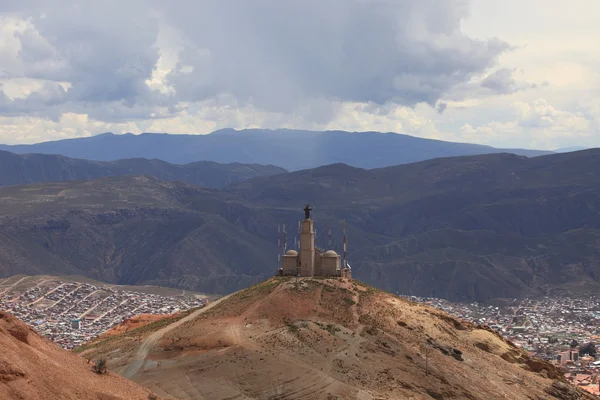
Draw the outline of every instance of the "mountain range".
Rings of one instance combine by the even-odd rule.
[[[269,165],[247,164],[235,163],[223,164],[207,161],[200,161],[183,165],[171,164],[161,160],[135,159],[127,159],[108,162],[91,161],[82,159],[74,159],[58,155],[34,154],[28,154],[20,155],[0,150],[0,186],[14,185],[31,183],[74,180],[87,180],[110,176],[139,175],[150,175],[166,181],[179,181],[203,187],[220,188],[254,177],[270,175],[288,172],[281,168]]]
[[[144,176],[105,177],[96,180],[41,183],[0,188],[0,275],[27,274],[76,274],[121,284],[154,284],[221,293],[234,291],[271,276],[277,268],[277,225],[286,224],[288,231],[288,248],[293,246],[294,233],[305,203],[313,204],[318,247],[340,251],[343,219],[347,220],[349,260],[354,276],[391,292],[466,301],[566,292],[588,293],[600,288],[600,174],[600,149],[529,158],[508,154],[444,158],[391,167],[369,170],[338,164],[245,180],[218,190]],[[327,233],[332,230],[331,244]]]
[[[512,153],[531,157],[552,153],[547,151],[516,149],[499,149],[487,146],[419,138],[395,133],[330,131],[274,130],[255,129],[243,130],[223,129],[207,135],[182,135],[146,133],[138,135],[129,134],[117,135],[106,133],[91,137],[61,140],[28,145],[0,145],[0,150],[21,154],[30,153],[57,154],[74,158],[102,161],[136,158],[159,159],[172,163],[181,164],[207,160],[222,163],[238,163],[274,165],[290,170],[306,169],[336,163],[343,163],[361,168],[376,168],[403,164],[441,157],[498,153]]]

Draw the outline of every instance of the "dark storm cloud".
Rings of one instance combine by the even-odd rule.
[[[258,0],[251,2],[237,2],[229,1],[188,3],[188,7],[178,7],[164,10],[169,21],[180,26],[188,39],[188,45],[182,54],[182,65],[194,66],[194,72],[187,74],[175,71],[169,76],[179,95],[187,100],[201,100],[222,91],[233,93],[236,97],[257,103],[262,107],[272,109],[291,107],[306,98],[322,97],[342,100],[383,103],[390,101],[411,106],[419,102],[433,104],[456,84],[467,80],[493,65],[499,53],[507,49],[509,45],[499,40],[479,41],[468,38],[460,32],[459,23],[468,11],[464,1],[383,1],[313,0],[279,2]]]
[[[178,1],[176,6],[166,2],[133,0],[127,1],[81,2],[42,0],[0,6],[0,14],[4,10],[31,21],[33,27],[17,34],[21,43],[20,55],[22,68],[11,76],[68,82],[71,87],[65,92],[55,87],[46,87],[41,94],[33,94],[27,99],[13,102],[13,112],[43,112],[44,108],[61,108],[65,111],[85,111],[96,119],[115,120],[150,116],[157,105],[176,113],[180,101],[196,102],[227,94],[243,105],[251,104],[264,110],[290,112],[307,109],[322,114],[314,105],[333,100],[384,103],[390,102],[411,106],[424,101],[432,105],[455,87],[483,73],[495,64],[498,55],[509,47],[500,39],[476,40],[465,36],[460,30],[460,21],[468,14],[468,3],[464,1],[428,0],[419,1],[329,0]],[[156,44],[160,20],[182,34],[184,46],[177,66],[166,79],[177,91],[173,97],[150,89],[144,82],[151,77],[160,54]],[[486,85],[497,86],[507,82],[491,80]]]
[[[1,85],[0,86],[0,114],[4,113],[10,106],[11,105],[11,101],[5,94]]]
[[[494,94],[509,94],[524,90],[535,88],[539,85],[535,83],[519,82],[514,78],[515,70],[506,68],[502,68],[488,75],[481,83],[481,87],[486,90],[486,92],[491,92]],[[545,86],[549,84],[545,81],[542,85]],[[484,92],[483,94],[490,94]]]
[[[484,79],[481,84],[483,88],[487,88],[497,93],[502,94],[506,94],[513,93],[518,90],[517,82],[513,77],[513,70],[507,68],[503,68],[491,74]]]
[[[149,90],[145,82],[151,75],[159,56],[155,43],[158,33],[158,25],[156,20],[149,17],[140,2],[133,1],[123,10],[119,5],[124,2],[84,2],[85,6],[73,6],[45,11],[44,17],[35,20],[35,26],[66,62],[61,78],[71,83],[72,87],[69,91],[69,100],[87,102],[106,102],[124,100],[134,101],[137,97],[147,97]],[[136,2],[138,7],[132,7]],[[39,77],[44,77],[42,72]]]
[[[78,4],[70,1],[27,2],[20,8],[13,6],[10,16],[23,18],[31,23],[25,30],[15,33],[20,42],[19,55],[22,67],[18,70],[12,70],[8,77],[19,78],[23,77],[70,84],[69,90],[65,92],[59,84],[45,84],[40,93],[34,92],[28,98],[14,100],[12,109],[14,113],[24,112],[38,114],[62,105],[62,111],[75,111],[90,110],[92,114],[109,116],[108,110],[99,110],[100,107],[117,108],[136,108],[136,104],[151,106],[139,116],[146,116],[153,107],[165,100],[158,100],[144,81],[150,78],[159,56],[156,41],[158,33],[158,20],[150,15],[143,1],[119,2],[111,0],[102,2],[83,2]],[[119,119],[132,110],[118,110]]]
[[[443,113],[446,109],[448,105],[447,103],[443,102],[439,102],[436,106],[436,110],[437,110],[439,114],[443,114]]]

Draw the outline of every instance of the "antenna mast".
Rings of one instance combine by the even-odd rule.
[[[343,267],[344,269],[347,265],[347,244],[346,225],[346,221],[344,218],[343,237]]]
[[[333,249],[332,244],[332,230],[330,226],[328,229],[328,250],[329,250]]]
[[[284,255],[287,250],[287,234],[285,224],[283,224],[283,253]]]
[[[279,224],[277,226],[277,248],[278,246],[277,255],[277,260],[279,264],[281,261],[281,228]]]

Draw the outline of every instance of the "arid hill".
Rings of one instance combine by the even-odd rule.
[[[118,335],[103,338],[77,350],[87,357],[107,357],[111,369],[154,391],[159,395],[185,399],[445,399],[591,399],[591,396],[568,384],[560,372],[548,363],[532,359],[524,352],[489,329],[461,321],[433,308],[412,303],[358,282],[333,279],[311,279],[274,278],[224,298],[190,314],[160,321]]]
[[[147,400],[152,392],[112,373],[98,374],[92,371],[92,365],[84,359],[62,349],[39,335],[25,324],[4,311],[0,311],[0,399],[7,400],[17,399],[30,400],[45,400],[50,399],[73,400]]]

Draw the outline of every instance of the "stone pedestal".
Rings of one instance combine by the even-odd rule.
[[[302,222],[300,238],[300,244],[301,276],[314,276],[315,270],[315,253],[314,234],[313,221],[310,219],[304,219]]]

